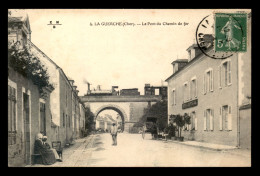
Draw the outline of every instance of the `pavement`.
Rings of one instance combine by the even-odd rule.
[[[88,136],[88,137],[76,140],[74,144],[67,148],[64,148],[63,153],[63,162],[57,162],[51,166],[37,165],[39,164],[28,166],[31,167],[219,167],[217,166],[226,167],[251,167],[251,154],[250,150],[245,150],[223,145],[211,144],[194,141],[183,141],[185,142],[166,140],[153,140],[149,138],[142,139],[141,134],[136,134],[118,133],[118,146],[112,146],[112,139],[110,134],[105,133],[103,134],[97,134]]]

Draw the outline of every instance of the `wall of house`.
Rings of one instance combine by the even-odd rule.
[[[60,134],[59,136],[63,146],[68,143],[71,143],[72,141],[73,132],[72,121],[72,89],[69,82],[66,79],[64,75],[60,72],[60,78],[59,82],[60,86],[60,101],[59,99],[60,105],[60,126],[59,130]],[[63,112],[65,116],[65,127],[63,124],[64,119],[63,118]],[[67,114],[67,119],[66,117]],[[66,99],[67,96],[67,100]],[[67,103],[65,102],[67,101]]]
[[[31,163],[31,155],[34,151],[34,146],[35,136],[39,133],[40,125],[40,96],[39,91],[37,86],[33,84],[31,80],[29,80],[11,68],[9,68],[8,75],[8,80],[12,81],[12,82],[16,83],[17,87],[17,97],[16,101],[17,107],[16,116],[17,120],[16,123],[17,131],[16,144],[8,146],[8,160],[9,166],[24,166],[26,162],[25,161],[25,151],[24,128],[23,105],[23,91],[27,92],[27,94],[30,94],[29,100],[30,114],[30,159],[29,163]],[[51,122],[50,109],[46,108],[46,126],[47,136],[53,136],[49,133],[51,126]],[[47,95],[47,99],[44,101],[47,107],[49,106],[49,95]],[[52,139],[52,137],[49,137],[49,143]]]
[[[60,86],[59,82],[60,78],[59,70],[54,63],[47,58],[44,54],[39,51],[39,50],[35,45],[28,41],[31,51],[41,62],[47,69],[47,70],[49,77],[49,82],[53,85],[55,89],[53,91],[50,96],[50,106],[53,122],[54,124],[59,126],[60,124],[60,105],[59,101],[60,97]]]
[[[237,63],[237,56],[235,53],[230,59],[232,64],[231,65],[232,84],[230,86],[219,88],[219,79],[218,66],[225,60],[217,59],[212,59],[208,57],[203,57],[202,59],[198,59],[191,64],[186,67],[180,72],[173,77],[168,81],[168,114],[179,114],[190,113],[195,110],[196,114],[197,120],[197,125],[198,129],[194,132],[194,136],[195,140],[216,143],[221,144],[225,144],[234,146],[237,145],[237,129],[238,109],[237,104],[238,98],[238,94]],[[197,79],[197,92],[198,106],[192,107],[186,109],[182,109],[182,105],[184,101],[183,94],[183,85],[186,81],[190,82],[195,75]],[[232,131],[219,130],[219,122],[220,106],[227,105],[231,106],[232,110]],[[213,68],[213,91],[205,94],[203,92],[203,76],[205,72],[209,68]],[[209,108],[214,110],[213,127],[213,131],[204,131],[204,110]],[[183,131],[184,138],[189,139],[191,135],[191,131]],[[177,90],[176,91],[176,105],[173,105],[173,89]]]
[[[248,39],[247,52],[245,53],[239,53],[238,57],[239,67],[239,73],[238,71],[239,79],[239,99],[238,103],[239,107],[247,106],[249,108],[242,108],[239,113],[240,119],[240,123],[239,121],[240,127],[240,137],[239,141],[241,149],[242,148],[251,148],[251,83],[252,85],[251,80],[252,79],[251,74],[252,57],[251,52],[252,47],[251,44],[252,40],[251,39],[251,35],[250,35],[246,38]],[[247,34],[251,34],[251,17],[249,17],[247,30],[248,30]]]

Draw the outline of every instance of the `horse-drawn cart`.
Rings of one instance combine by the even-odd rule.
[[[142,138],[145,139],[151,138],[153,139],[157,139],[158,135],[158,128],[156,124],[157,118],[155,117],[147,117],[143,127],[142,134]]]

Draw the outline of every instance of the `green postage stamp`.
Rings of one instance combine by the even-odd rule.
[[[215,13],[215,51],[224,52],[246,52],[247,50],[247,14],[245,13]]]

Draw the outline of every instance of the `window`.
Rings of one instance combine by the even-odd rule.
[[[223,72],[224,80],[224,85],[226,86],[231,85],[232,81],[231,83],[231,61],[227,61],[223,63],[223,70],[224,74]]]
[[[225,105],[226,106],[222,106],[220,109],[219,124],[219,130],[223,130],[230,131],[232,130],[232,119],[231,110],[231,106]]]
[[[159,89],[155,89],[155,95],[161,95],[159,93]]]
[[[184,83],[184,87],[183,94],[184,102],[188,100],[189,96],[188,98],[188,92],[189,94],[188,89],[188,83],[186,83],[188,82]]]
[[[190,87],[190,95],[191,99],[197,98],[197,82],[195,78],[191,80]]]
[[[191,114],[191,129],[193,130],[197,130],[197,119],[195,111],[194,110]]]
[[[68,116],[68,122],[69,120],[68,124],[69,122],[69,127],[71,127],[71,118],[72,117]]]
[[[68,95],[67,90],[67,86],[65,86],[65,88],[66,100],[65,99],[66,103],[66,108],[67,106],[67,101],[68,97],[67,93]]]
[[[204,75],[203,85],[204,83],[203,91],[205,95],[207,92],[213,91],[213,86],[214,88],[213,83],[213,69],[210,69],[206,71]]]
[[[204,131],[213,131],[214,129],[214,113],[213,109],[206,109],[204,112]]]
[[[220,64],[218,72],[219,76],[219,88],[222,88],[222,68],[221,70],[222,66]]]
[[[46,135],[46,116],[45,107],[45,103],[40,102],[40,133],[43,133],[41,134]]]
[[[172,93],[173,93],[173,105],[176,105],[176,90],[174,89]]]
[[[63,112],[63,127],[65,127],[65,114]]]
[[[8,145],[11,145],[16,144],[16,85],[15,83],[15,88],[9,85],[8,86]]]

